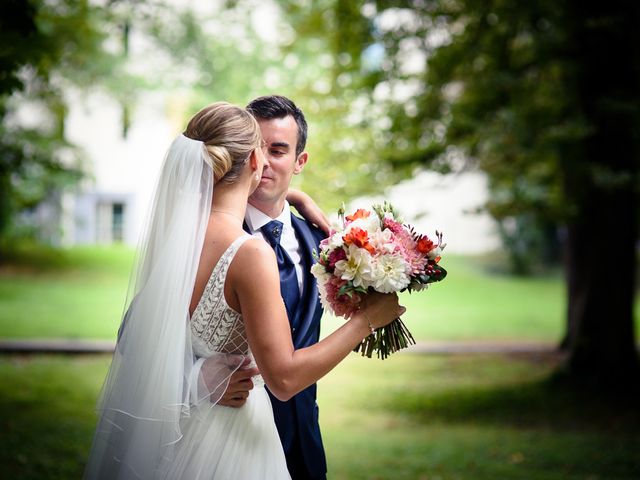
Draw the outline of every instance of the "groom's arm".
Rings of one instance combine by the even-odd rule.
[[[245,404],[251,390],[254,386],[251,377],[259,374],[259,370],[255,367],[248,367],[250,360],[247,356],[242,365],[230,378],[229,384],[224,394],[218,402],[219,405],[237,408],[241,407]]]
[[[305,220],[316,226],[324,233],[323,238],[330,234],[330,222],[328,218],[322,210],[310,196],[302,191],[290,188],[289,189],[286,198],[289,203],[303,216]]]

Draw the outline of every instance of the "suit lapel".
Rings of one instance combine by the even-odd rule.
[[[303,260],[303,272],[304,276],[302,297],[302,301],[292,322],[292,326],[297,327],[294,336],[294,343],[297,343],[308,335],[312,326],[312,322],[319,300],[317,286],[310,273],[310,269],[313,263],[313,250],[317,249],[317,243],[310,230],[304,221],[292,214],[292,225],[296,233],[301,249]]]

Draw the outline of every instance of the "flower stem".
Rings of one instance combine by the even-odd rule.
[[[388,325],[377,330],[372,334],[368,336],[359,344],[355,347],[354,352],[360,352],[363,357],[371,358],[374,351],[376,352],[378,358],[385,359],[391,354],[416,343],[412,335],[399,317]]]

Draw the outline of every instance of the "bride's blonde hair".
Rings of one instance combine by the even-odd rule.
[[[262,140],[259,125],[253,116],[241,107],[225,102],[216,102],[200,110],[189,122],[183,134],[188,137],[203,142],[209,154],[210,165],[213,169],[215,182],[232,183],[237,180],[252,151],[260,147]]]

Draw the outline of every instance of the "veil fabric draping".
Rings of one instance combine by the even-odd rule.
[[[176,443],[181,439],[180,419],[189,415],[191,406],[200,402],[215,404],[226,390],[230,376],[242,364],[243,356],[220,354],[208,359],[196,358],[192,350],[189,326],[189,307],[211,208],[213,189],[213,172],[202,142],[180,135],[172,143],[165,157],[144,232],[139,245],[115,352],[98,404],[99,419],[85,473],[86,479],[151,479],[160,476],[162,471],[172,460]]]

